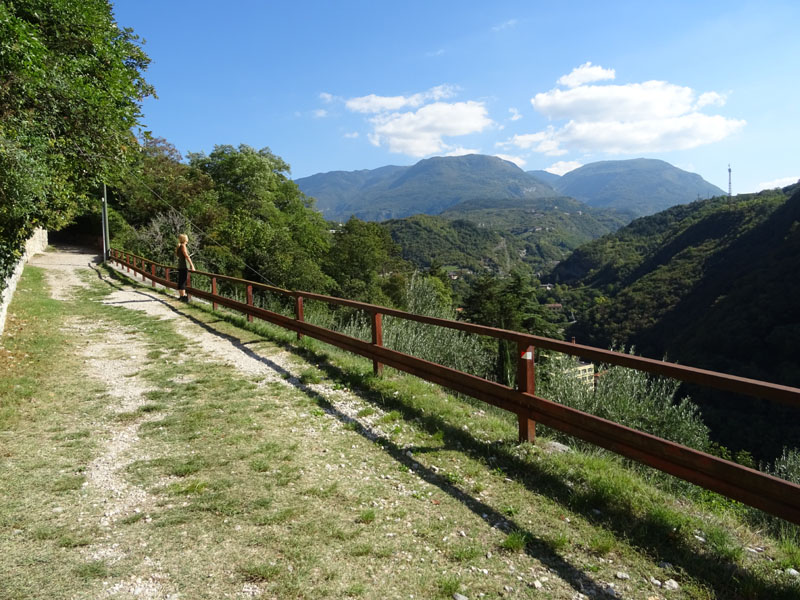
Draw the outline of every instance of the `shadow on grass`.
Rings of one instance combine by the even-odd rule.
[[[503,471],[506,475],[522,483],[530,491],[544,495],[586,518],[590,522],[603,527],[660,562],[667,562],[696,580],[705,583],[720,597],[795,599],[799,596],[796,587],[766,580],[748,571],[735,562],[713,553],[699,554],[687,541],[684,533],[676,536],[675,523],[667,511],[653,511],[644,517],[638,515],[617,495],[588,486],[571,486],[539,465],[524,460],[513,454],[514,442],[488,443],[477,440],[468,432],[438,415],[423,412],[402,397],[386,396],[377,387],[375,378],[370,374],[349,372],[331,363],[327,355],[292,343],[277,336],[256,332],[286,350],[310,359],[332,380],[346,383],[361,399],[385,410],[397,410],[406,421],[412,421],[431,435],[440,434],[443,446],[434,448],[402,448],[384,437],[378,436],[355,419],[338,410],[325,398],[280,366],[248,348],[254,341],[243,341],[236,336],[218,330],[213,325],[222,321],[247,329],[249,325],[242,316],[211,311],[210,307],[200,306],[201,310],[218,317],[209,323],[185,312],[185,305],[176,306],[148,290],[136,292],[163,304],[213,335],[228,342],[241,352],[279,374],[290,384],[305,394],[342,423],[348,424],[364,438],[381,446],[394,460],[412,470],[422,479],[457,500],[492,527],[508,532],[517,532],[524,536],[526,552],[550,567],[576,590],[591,595],[602,592],[604,586],[595,582],[590,575],[573,565],[546,540],[537,537],[506,515],[453,485],[444,477],[414,460],[413,455],[429,451],[457,450]],[[101,279],[113,286],[118,286],[103,277],[98,270]],[[122,275],[112,271],[116,280]]]

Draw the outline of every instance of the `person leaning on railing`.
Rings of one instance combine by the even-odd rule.
[[[179,295],[179,301],[188,302],[188,297],[186,291],[186,286],[188,278],[188,268],[195,271],[195,267],[187,250],[188,236],[181,233],[178,237],[179,244],[176,248],[175,253],[178,258],[178,280],[177,287]]]

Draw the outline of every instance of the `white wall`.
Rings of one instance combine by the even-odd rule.
[[[25,265],[33,255],[44,251],[48,244],[48,234],[46,229],[37,229],[32,236],[26,243],[24,254],[11,275],[5,282],[5,286],[0,287],[0,320],[0,336],[3,332],[8,308]]]

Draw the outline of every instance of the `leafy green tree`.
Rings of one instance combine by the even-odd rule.
[[[189,165],[209,177],[213,182],[217,206],[227,216],[208,232],[207,245],[213,248],[213,263],[218,270],[284,287],[304,289],[311,291],[328,291],[334,283],[320,268],[331,246],[326,223],[319,213],[313,210],[313,200],[302,194],[296,184],[288,178],[289,165],[266,148],[258,150],[243,144],[236,148],[228,145],[216,146],[212,154],[189,153]]]
[[[389,276],[391,272],[407,270],[407,266],[399,257],[400,249],[393,241],[387,230],[376,223],[362,221],[353,216],[334,236],[330,254],[326,263],[326,272],[338,283],[338,293],[343,297],[351,299],[380,304],[389,304],[389,298],[383,290],[383,282],[390,282]]]
[[[536,291],[530,278],[518,272],[514,272],[510,277],[502,279],[486,274],[478,278],[465,302],[464,315],[467,320],[481,324],[508,330],[531,333],[548,337],[556,337],[558,332],[554,325],[548,320],[543,308],[539,304],[536,297]],[[495,376],[499,382],[510,385],[514,382],[516,369],[516,344],[503,340],[499,340]]]
[[[36,226],[57,229],[68,223],[75,215],[86,211],[88,196],[98,184],[122,168],[136,146],[131,130],[140,117],[140,102],[154,91],[142,76],[149,62],[131,29],[117,27],[108,0],[11,0],[0,4],[0,179],[0,280],[4,277],[19,256],[24,242]]]
[[[111,200],[131,226],[139,227],[148,224],[154,215],[172,210],[190,214],[192,222],[202,229],[207,229],[224,220],[228,215],[227,211],[218,206],[217,196],[213,179],[202,171],[182,162],[182,156],[173,145],[164,139],[145,135],[141,141],[140,151],[131,162],[127,171],[113,182]]]

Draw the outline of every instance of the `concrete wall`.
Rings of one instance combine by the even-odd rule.
[[[25,265],[33,255],[44,251],[48,244],[48,234],[46,229],[37,229],[32,236],[26,243],[24,254],[11,275],[0,288],[0,336],[3,332],[8,308]]]

